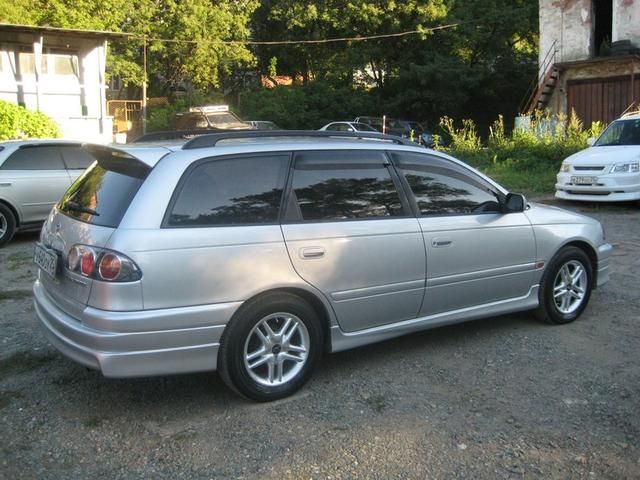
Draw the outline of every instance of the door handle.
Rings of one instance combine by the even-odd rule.
[[[305,247],[300,249],[300,257],[304,259],[308,259],[319,258],[323,257],[325,253],[325,249],[322,247]]]
[[[437,248],[448,247],[452,245],[452,241],[450,238],[442,237],[435,237],[437,238],[433,238],[431,243],[432,247]]]

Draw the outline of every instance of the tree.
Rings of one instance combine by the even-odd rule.
[[[175,86],[186,78],[199,87],[220,86],[222,76],[230,75],[237,66],[253,65],[254,56],[244,43],[236,43],[247,39],[249,35],[248,21],[252,13],[259,5],[259,0],[100,0],[35,0],[30,2],[19,0],[15,9],[13,0],[0,0],[0,21],[6,22],[57,27],[126,32],[134,35],[130,39],[112,42],[108,63],[109,74],[121,77],[126,84],[141,85],[143,80],[142,64],[143,46],[143,37],[148,38],[148,70],[154,73],[167,84]]]

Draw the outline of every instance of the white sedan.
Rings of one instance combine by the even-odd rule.
[[[584,201],[601,201],[608,202],[640,200],[640,113],[624,116],[609,125],[592,146],[565,159],[557,176],[556,191],[555,196],[560,199]]]

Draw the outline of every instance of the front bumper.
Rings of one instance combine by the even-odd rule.
[[[556,192],[555,194],[556,198],[568,200],[613,202],[622,201],[630,201],[640,199],[640,174],[612,174],[594,175],[598,182],[592,184],[575,184],[571,182],[571,177],[576,175],[576,173],[559,173],[557,176],[557,182],[555,186]]]
[[[112,312],[86,307],[80,319],[74,318],[62,310],[47,293],[42,284],[37,280],[33,287],[35,311],[50,342],[64,355],[81,364],[101,371],[106,377],[127,377],[159,375],[215,370],[217,366],[217,355],[223,330],[240,303],[239,302],[138,312]],[[108,326],[106,330],[87,326],[83,320]]]

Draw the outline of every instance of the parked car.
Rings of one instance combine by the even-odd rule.
[[[228,105],[210,105],[206,106],[191,107],[188,112],[178,113],[173,120],[171,129],[178,130],[211,129],[230,129],[234,130],[241,129],[249,129],[254,128],[248,123],[243,121],[231,112]]]
[[[566,200],[611,202],[618,201],[640,200],[640,113],[623,116],[609,125],[591,147],[572,155],[563,161],[557,179],[555,197]]]
[[[355,118],[355,122],[366,124],[377,130],[387,134],[399,136],[403,138],[409,138],[417,143],[422,144],[428,147],[433,147],[435,144],[433,134],[420,123],[416,121],[404,120],[387,117],[384,118],[380,117],[363,116]]]
[[[245,122],[248,123],[255,129],[262,130],[280,130],[281,128],[275,123],[271,121],[253,120],[250,120]]]
[[[332,122],[323,126],[318,130],[325,131],[352,132],[360,131],[369,132],[380,132],[368,124],[356,122],[339,121],[337,122]]]
[[[62,196],[76,178],[95,160],[87,151],[81,148],[81,143],[65,140],[26,140],[0,142],[0,247],[9,242],[16,231],[38,230],[54,205]]]
[[[256,130],[199,136],[180,146],[87,147],[98,161],[71,187],[49,215],[34,253],[39,275],[34,285],[35,312],[52,344],[68,357],[113,378],[216,370],[232,389],[261,402],[291,395],[307,381],[325,352],[337,352],[429,328],[530,309],[540,318],[558,325],[576,320],[586,308],[592,289],[608,281],[611,248],[598,221],[562,209],[527,203],[522,195],[511,193],[476,170],[451,157],[397,138],[371,133],[312,132],[261,132]]]

